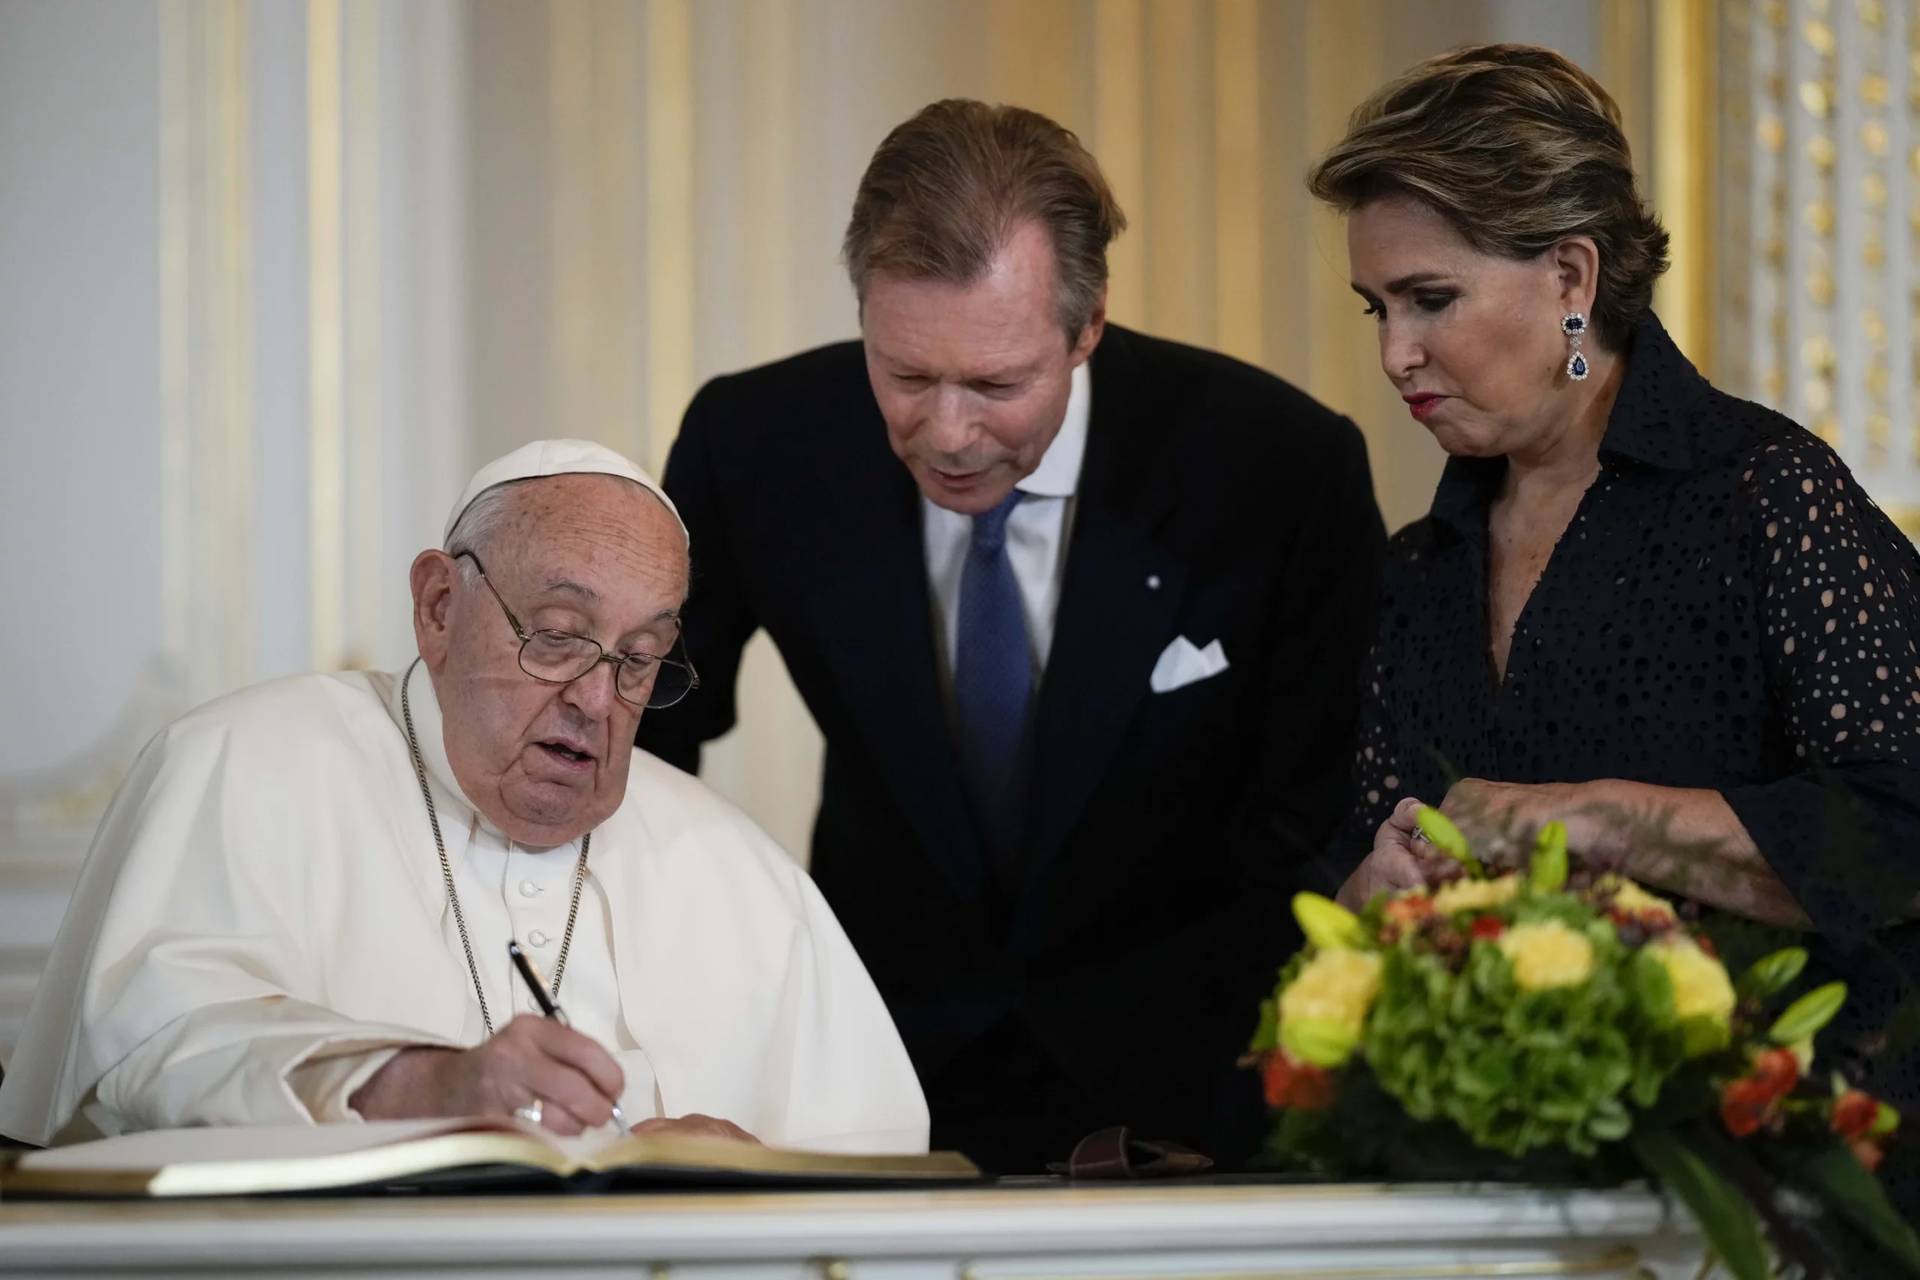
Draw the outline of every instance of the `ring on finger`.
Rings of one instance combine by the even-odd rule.
[[[513,1115],[529,1123],[537,1125],[541,1123],[544,1103],[542,1099],[535,1097],[532,1102],[515,1109]]]

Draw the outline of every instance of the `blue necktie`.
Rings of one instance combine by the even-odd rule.
[[[993,509],[973,517],[972,536],[961,580],[954,675],[959,742],[970,795],[990,839],[999,846],[1009,843],[1017,831],[1015,772],[1033,681],[1024,605],[1005,545],[1007,522],[1022,496],[1017,489]]]

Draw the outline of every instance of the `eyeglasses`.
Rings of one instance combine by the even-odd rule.
[[[452,558],[470,557],[521,643],[518,659],[521,670],[535,679],[554,684],[567,684],[584,677],[603,661],[615,667],[615,693],[631,705],[651,709],[674,705],[700,684],[692,664],[646,653],[609,654],[591,637],[552,629],[526,630],[500,595],[475,552],[461,551]]]

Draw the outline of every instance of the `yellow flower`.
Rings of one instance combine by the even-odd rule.
[[[1691,939],[1680,936],[1668,936],[1649,945],[1648,950],[1662,965],[1672,982],[1676,1017],[1682,1021],[1692,1018],[1707,1018],[1718,1024],[1727,1024],[1736,1002],[1735,991],[1726,970],[1719,960],[1707,954]]]
[[[1594,965],[1593,946],[1587,937],[1557,921],[1544,921],[1517,925],[1503,932],[1496,943],[1512,965],[1517,983],[1522,990],[1535,991],[1580,984],[1590,978]]]
[[[1603,895],[1608,897],[1613,907],[1633,915],[1652,914],[1671,924],[1677,920],[1674,908],[1665,900],[1647,891],[1631,880],[1609,876],[1597,882],[1596,889]]]
[[[1442,914],[1484,910],[1504,904],[1517,896],[1520,888],[1520,880],[1518,874],[1509,874],[1493,880],[1479,880],[1465,879],[1452,882],[1437,890],[1433,896],[1433,909]]]
[[[1340,948],[1320,951],[1307,963],[1279,998],[1280,1044],[1294,1059],[1322,1067],[1336,1067],[1345,1061],[1357,1047],[1366,1016],[1380,988],[1382,961],[1377,953]]]
[[[1724,966],[1683,935],[1670,935],[1646,946],[1646,950],[1665,970],[1673,987],[1675,1019],[1685,1028],[1685,1053],[1690,1057],[1717,1050],[1726,1044],[1730,1031],[1730,1017],[1736,1002],[1735,990]]]

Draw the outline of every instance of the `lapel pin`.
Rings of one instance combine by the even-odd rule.
[[[1155,574],[1150,574],[1146,579],[1146,585],[1148,589],[1157,591],[1161,585],[1161,579],[1159,575]]]

